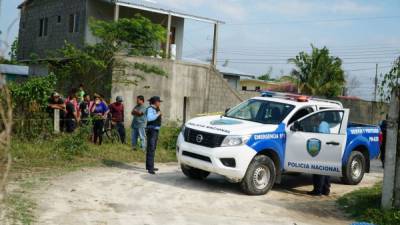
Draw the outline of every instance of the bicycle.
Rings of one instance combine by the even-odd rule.
[[[106,137],[106,140],[108,140],[112,143],[117,143],[121,141],[120,136],[115,126],[114,126],[110,116],[107,116],[107,117],[104,124],[103,131],[103,137]]]

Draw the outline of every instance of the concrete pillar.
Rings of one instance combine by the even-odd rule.
[[[393,207],[393,202],[395,185],[396,167],[396,156],[397,142],[399,123],[398,125],[399,117],[399,107],[400,107],[398,94],[398,90],[394,90],[392,94],[390,107],[389,110],[387,130],[386,146],[385,153],[386,151],[385,158],[384,178],[383,183],[381,204],[383,209],[389,209]]]
[[[172,15],[170,14],[168,14],[167,31],[166,43],[165,50],[165,56],[168,60],[170,53],[170,49],[171,35],[171,31]]]
[[[117,4],[116,3],[114,10],[114,21],[118,21],[119,20],[120,6]]]
[[[60,132],[60,110],[58,109],[54,109],[54,133],[56,133],[56,134]]]
[[[400,127],[399,122],[397,124],[397,142],[396,149],[393,150],[397,152],[396,159],[395,172],[394,191],[394,199],[393,204],[394,208],[399,209],[400,209],[400,151],[399,140],[400,136],[399,129]],[[397,115],[397,122],[398,120],[399,121],[400,107],[400,90],[398,90],[397,99],[398,112]]]
[[[214,26],[214,31],[213,44],[212,59],[211,64],[214,66],[218,65],[217,64],[217,59],[218,43],[219,28],[219,24],[217,23],[215,23]]]

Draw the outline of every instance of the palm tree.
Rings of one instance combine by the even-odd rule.
[[[341,94],[345,83],[345,78],[343,69],[341,68],[342,64],[342,60],[338,57],[330,56],[329,50],[326,47],[319,49],[311,45],[312,49],[311,55],[302,51],[294,58],[289,59],[288,62],[294,64],[297,68],[292,71],[291,74],[295,79],[298,85],[299,91],[300,93],[319,96],[334,97]]]

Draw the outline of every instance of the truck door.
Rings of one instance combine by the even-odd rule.
[[[286,133],[287,135],[285,153],[285,162],[284,169],[287,171],[336,176],[342,176],[342,157],[345,147],[347,138],[346,133],[349,111],[348,109],[344,109],[334,110],[330,109],[316,112],[303,117],[287,128]]]

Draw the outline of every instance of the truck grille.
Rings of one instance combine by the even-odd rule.
[[[184,137],[185,141],[194,144],[212,148],[219,147],[220,147],[226,135],[222,135],[209,133],[192,129],[188,128],[185,129]]]

